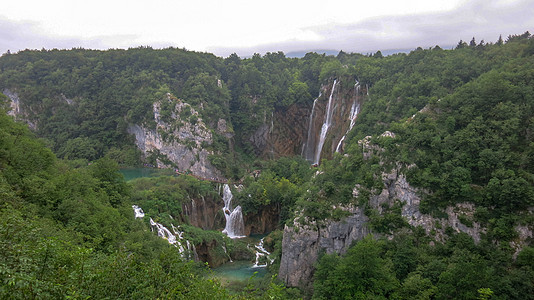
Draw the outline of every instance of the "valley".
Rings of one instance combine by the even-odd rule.
[[[443,50],[439,46],[390,55],[339,52],[336,56],[310,52],[300,58],[291,58],[280,52],[241,58],[234,53],[226,58],[177,48],[155,49],[149,47],[104,50],[27,50],[0,56],[0,219],[0,279],[0,298],[71,298],[290,299],[530,299],[534,297],[534,118],[534,38],[528,32],[491,43],[458,43],[455,49]]]

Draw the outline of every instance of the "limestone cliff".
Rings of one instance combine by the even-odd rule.
[[[277,227],[280,221],[280,208],[274,205],[270,205],[259,211],[255,213],[250,213],[244,216],[245,231],[245,235],[256,234],[267,234],[277,229]]]
[[[302,155],[312,162],[318,150],[320,157],[330,158],[341,143],[344,136],[354,123],[357,113],[356,109],[363,101],[364,95],[358,85],[353,82],[332,81],[322,86],[319,97],[313,102],[307,103],[297,103],[283,109],[277,109],[270,115],[265,116],[265,120],[249,138],[258,155],[265,158],[277,158],[284,156]],[[331,124],[325,133],[324,146],[317,150],[322,128],[328,114],[330,114]]]
[[[294,104],[283,110],[277,110],[265,118],[267,120],[248,138],[254,147],[256,154],[265,158],[277,158],[285,156],[292,156],[300,154],[307,130],[307,119],[309,115],[310,106],[302,104]]]
[[[345,253],[353,241],[359,240],[366,236],[370,232],[367,226],[367,218],[363,213],[361,209],[357,207],[351,207],[346,209],[352,214],[341,222],[331,222],[324,228],[319,231],[307,226],[304,226],[295,221],[292,227],[285,225],[282,244],[282,254],[279,272],[279,276],[288,286],[297,287],[306,287],[310,282],[313,276],[315,262],[321,249],[329,253]]]
[[[322,249],[327,253],[345,253],[352,243],[361,239],[370,233],[380,236],[369,227],[368,218],[364,213],[362,208],[351,206],[345,208],[351,215],[340,221],[330,221],[319,231],[315,228],[300,224],[295,220],[293,226],[285,226],[282,247],[282,255],[279,273],[279,277],[289,286],[306,287],[313,279],[314,265],[319,253]],[[487,229],[472,220],[476,205],[467,202],[449,206],[444,211],[446,218],[438,218],[422,213],[420,209],[421,197],[426,191],[415,188],[409,184],[402,171],[414,166],[404,166],[398,165],[388,172],[382,174],[383,188],[379,190],[365,191],[371,195],[368,199],[368,206],[381,214],[389,208],[400,203],[402,206],[401,215],[410,226],[423,228],[427,234],[437,241],[443,241],[447,236],[445,232],[447,228],[451,228],[455,231],[465,233],[472,237],[477,244],[480,240],[481,236]],[[532,238],[532,226],[517,226],[516,230],[519,234],[519,238],[510,245],[515,248],[517,253],[527,240]],[[363,149],[366,159],[383,151],[380,147],[370,142],[370,136],[359,142]],[[366,188],[356,184],[353,190],[353,197],[358,198]],[[386,132],[379,138],[395,138],[394,133]],[[469,224],[464,224],[459,220],[470,220]]]
[[[366,97],[366,91],[363,91],[358,82],[349,82],[341,80],[335,80],[330,84],[322,86],[320,96],[315,100],[307,120],[307,127],[306,138],[303,143],[302,156],[312,163],[319,163],[321,158],[331,158],[334,152],[342,150],[344,137],[350,129],[354,126],[360,107],[363,103]]]
[[[6,114],[13,116],[15,120],[23,121],[23,122],[27,123],[30,129],[34,130],[38,129],[37,128],[36,122],[31,120],[26,112],[22,107],[23,106],[20,99],[19,95],[14,91],[9,90],[11,89],[5,89],[1,92],[8,97],[9,101],[9,110]]]
[[[224,226],[225,219],[222,212],[223,200],[219,197],[205,197],[203,196],[198,199],[191,198],[190,201],[183,202],[182,209],[182,217],[183,221],[188,223],[193,226],[201,228],[205,230],[218,230],[225,227]]]
[[[174,168],[179,172],[190,172],[194,175],[203,179],[214,180],[225,180],[220,172],[210,162],[207,157],[214,152],[205,148],[212,144],[212,133],[200,117],[198,112],[188,104],[168,94],[166,98],[153,104],[153,113],[155,126],[131,124],[128,129],[129,133],[135,135],[136,145],[143,153],[145,158],[155,160],[159,168]],[[170,107],[170,112],[163,109],[163,107]]]

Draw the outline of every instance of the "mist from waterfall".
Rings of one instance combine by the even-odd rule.
[[[351,107],[351,110],[349,116],[349,120],[350,122],[349,127],[345,134],[340,140],[336,148],[336,152],[340,152],[342,144],[344,141],[348,133],[351,131],[355,124],[357,116],[358,116],[360,108],[360,103],[357,102],[359,101],[354,101]],[[360,90],[360,85],[358,81],[356,81],[355,88],[355,96],[356,98],[359,94]]]
[[[182,257],[187,258],[191,258],[189,254],[193,254],[195,259],[197,258],[196,247],[183,237],[184,232],[180,231],[179,228],[171,224],[172,228],[172,232],[162,224],[155,222],[151,217],[149,221],[150,222],[151,230],[156,231],[158,236],[168,241],[172,245],[178,248],[178,250]],[[132,205],[133,211],[134,209],[135,218],[143,219],[145,215],[144,211],[140,207],[136,205]],[[190,252],[186,252],[187,249]]]
[[[322,150],[326,137],[328,130],[331,125],[332,114],[333,112],[333,107],[332,102],[333,96],[337,82],[337,80],[334,80],[330,95],[327,106],[325,114],[324,122],[322,126],[318,144],[316,149],[315,152],[314,160],[314,164],[319,164],[320,159]]]
[[[232,209],[232,200],[233,196],[228,184],[224,184],[223,191],[223,198],[224,204],[223,211],[225,216],[226,222],[225,228],[222,232],[232,239],[245,237],[244,232],[244,224],[241,206],[238,206]]]

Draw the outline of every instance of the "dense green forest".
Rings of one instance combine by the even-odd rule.
[[[136,191],[122,179],[116,162],[106,158],[101,159],[86,167],[73,167],[71,162],[58,160],[50,150],[29,131],[26,125],[15,123],[4,112],[0,117],[0,194],[1,235],[0,250],[0,299],[49,299],[56,298],[85,299],[130,299],[163,298],[167,299],[256,298],[283,297],[283,288],[276,284],[267,285],[260,291],[255,287],[251,287],[241,294],[232,295],[210,276],[207,267],[200,262],[184,259],[176,249],[151,232],[148,222],[134,219],[131,203],[132,199],[147,204],[147,212],[157,220],[161,218],[148,202],[139,200],[151,192],[160,194],[160,198],[151,197],[149,202],[156,206],[163,201],[167,211],[173,209],[171,200],[180,201],[180,197],[173,193],[186,193],[205,184],[187,176],[178,188],[176,178],[174,184],[162,184],[159,189],[151,190],[149,186],[142,189],[145,195],[133,195]],[[231,250],[231,240],[219,233],[201,233],[191,229],[191,240],[214,237],[227,239]]]
[[[0,294],[2,298],[233,298],[245,298],[386,299],[534,299],[534,250],[531,236],[524,240],[520,252],[511,245],[520,241],[517,226],[533,229],[534,219],[534,40],[528,32],[491,43],[460,41],[454,50],[443,50],[440,46],[387,56],[340,53],[336,57],[309,53],[302,58],[287,58],[282,52],[242,59],[235,54],[225,58],[173,48],[157,50],[146,47],[124,50],[95,51],[86,49],[27,51],[0,56],[0,91],[15,90],[22,100],[22,108],[36,125],[35,133],[2,112],[0,118],[0,236]],[[227,119],[236,137],[229,143],[220,135],[214,145],[228,165],[227,177],[240,181],[244,187],[234,195],[246,215],[274,206],[279,210],[278,230],[295,219],[319,229],[333,220],[342,220],[349,212],[342,208],[353,205],[363,208],[374,234],[354,244],[346,254],[321,254],[310,289],[299,291],[284,288],[276,278],[243,288],[243,292],[230,291],[208,276],[206,266],[184,259],[173,246],[151,233],[148,221],[134,219],[131,204],[141,204],[150,218],[169,225],[169,214],[179,216],[184,202],[191,197],[218,197],[214,185],[187,176],[144,179],[127,184],[118,172],[118,165],[140,165],[140,155],[126,129],[129,123],[149,123],[152,103],[168,92],[194,106],[212,129],[220,118]],[[310,107],[322,86],[337,78],[349,78],[369,87],[369,96],[345,142],[344,152],[312,168],[300,157],[265,161],[256,157],[247,137],[264,121],[264,115],[296,104]],[[483,229],[477,243],[468,235],[443,227],[448,237],[440,242],[422,228],[409,225],[400,213],[403,202],[379,211],[371,207],[368,200],[384,188],[383,175],[396,169],[406,175],[408,182],[421,191],[421,212],[446,220],[446,207],[469,202],[476,208],[472,215],[463,215],[460,221],[469,228],[478,223]],[[181,221],[185,232],[194,243],[213,240],[246,257],[247,247],[214,231],[202,231]],[[270,269],[274,276],[281,257],[281,230],[270,234],[276,259]],[[371,156],[360,141],[365,137],[374,146]],[[244,169],[261,169],[260,175],[246,175]],[[394,132],[394,136],[379,136],[386,131]],[[356,185],[360,191],[357,198],[352,194]]]

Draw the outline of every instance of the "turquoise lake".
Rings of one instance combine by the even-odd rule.
[[[253,263],[249,261],[236,261],[232,262],[226,263],[221,266],[217,268],[212,269],[215,276],[219,278],[223,284],[225,284],[236,281],[245,281],[252,277],[256,272],[255,278],[261,278],[265,276],[267,272],[267,267],[252,267]]]

